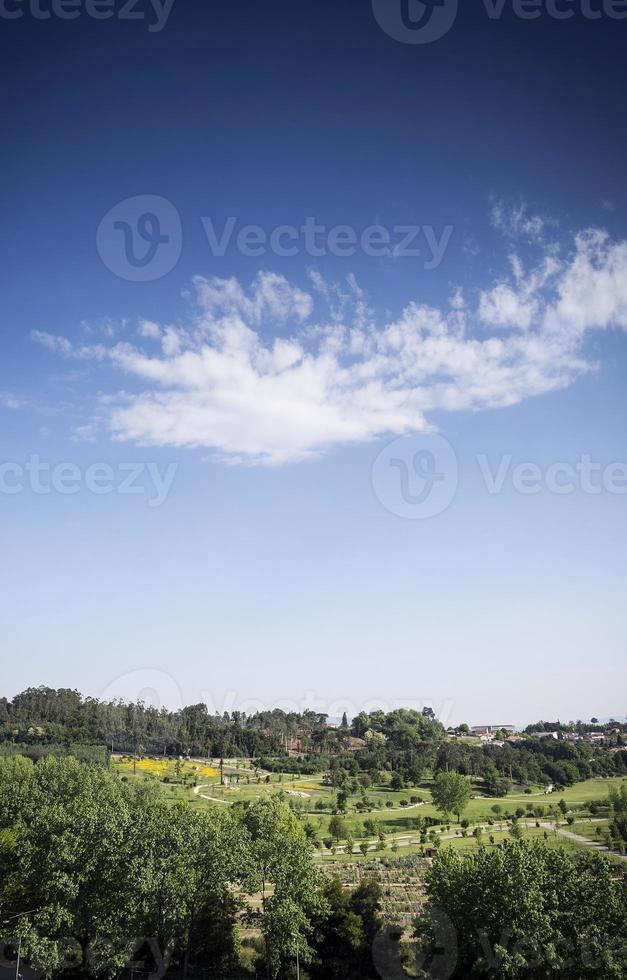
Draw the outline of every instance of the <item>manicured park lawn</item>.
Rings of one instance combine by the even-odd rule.
[[[309,776],[269,773],[256,769],[249,760],[224,760],[223,775],[236,778],[236,784],[224,788],[217,760],[136,759],[125,757],[113,759],[113,766],[123,777],[158,781],[167,801],[185,800],[198,809],[208,809],[238,801],[249,801],[281,791],[285,792],[296,813],[311,825],[318,840],[328,839],[335,791],[324,784],[322,775]],[[384,786],[372,786],[365,792],[369,810],[356,811],[356,806],[363,798],[359,795],[349,797],[347,812],[344,816],[346,830],[357,842],[367,836],[363,820],[375,820],[384,834],[387,855],[395,838],[405,845],[408,837],[417,838],[416,819],[422,817],[442,818],[431,802],[430,779],[425,779],[419,786],[396,791]],[[542,787],[532,787],[529,794],[521,786],[502,799],[482,797],[479,783],[463,815],[471,825],[514,813],[519,808],[528,811],[528,805],[545,807],[545,819],[551,819],[547,809],[556,806],[561,798],[573,810],[585,808],[591,801],[607,800],[609,787],[627,780],[597,778],[548,795]],[[571,829],[593,840],[598,839],[595,824],[581,818]],[[466,849],[476,846],[476,840],[470,838],[453,838],[449,846]],[[482,838],[487,846],[490,832],[498,840],[503,834],[495,828],[488,828]],[[417,806],[401,806],[401,800],[408,801],[417,796],[424,802]],[[526,836],[543,836],[543,830],[534,827],[524,831]],[[411,853],[420,847],[399,847],[399,854]],[[501,806],[501,813],[497,816],[491,808]],[[348,856],[337,854],[335,859],[348,860]],[[560,844],[570,844],[563,838],[556,838]],[[362,856],[355,853],[351,860],[359,860]],[[582,846],[570,842],[571,847]],[[324,809],[316,808],[322,802]],[[457,827],[453,821],[451,831]]]

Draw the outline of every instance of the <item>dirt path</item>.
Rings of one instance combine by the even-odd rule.
[[[205,800],[216,803],[227,805],[232,805],[232,801],[225,800],[203,794],[200,790],[207,788],[211,784],[207,784],[198,786],[193,789],[194,794]]]
[[[589,839],[573,832],[559,827],[555,828],[552,824],[546,822],[540,821],[540,825],[545,829],[552,830],[557,830],[557,833],[566,838],[574,841],[580,844],[593,848],[594,850],[607,852],[627,862],[627,855],[621,855],[620,853],[609,848],[600,842]]]

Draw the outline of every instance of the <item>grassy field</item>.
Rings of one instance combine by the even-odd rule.
[[[310,830],[318,842],[330,839],[329,826],[336,794],[331,787],[324,785],[322,775],[309,776],[269,773],[257,769],[247,760],[225,760],[221,774],[217,760],[135,759],[131,757],[115,757],[111,765],[125,778],[158,782],[165,798],[171,801],[184,800],[195,808],[209,810],[217,806],[256,799],[282,791],[298,817],[310,825]],[[408,839],[418,837],[422,817],[438,819],[438,832],[445,829],[432,802],[429,778],[418,786],[396,792],[385,786],[374,786],[357,795],[349,797],[344,821],[347,835],[352,836],[357,844],[367,838],[373,847],[378,843],[364,828],[364,820],[375,820],[385,839],[386,854],[396,844],[401,854],[419,852],[419,844],[408,847]],[[556,807],[562,798],[577,819],[571,830],[593,840],[598,840],[596,825],[585,819],[589,802],[606,800],[610,785],[624,783],[627,779],[590,779],[547,796],[541,787],[516,788],[506,797],[498,799],[482,797],[479,783],[463,815],[470,824],[470,832],[475,824],[494,820],[495,827],[486,828],[482,842],[487,845],[490,832],[497,838],[504,832],[496,828],[500,819],[522,808],[528,818],[535,807],[544,807],[544,820],[553,820],[557,815]],[[454,847],[465,849],[477,846],[474,838],[456,838],[446,842]],[[363,860],[357,849],[353,856],[336,853],[337,860]],[[530,836],[542,835],[543,831],[533,827],[524,833]],[[321,861],[334,856],[321,845]],[[221,776],[229,776],[229,787],[222,785]],[[563,845],[582,846],[559,838]],[[420,799],[420,803],[411,805],[412,797]],[[493,812],[495,806],[502,808],[499,814]],[[456,823],[450,823],[451,831],[456,829]]]
[[[418,786],[395,792],[386,786],[374,786],[348,798],[343,831],[355,840],[350,854],[345,839],[330,842],[329,826],[337,793],[323,782],[323,775],[303,776],[263,772],[247,760],[225,760],[221,769],[218,760],[136,759],[118,756],[111,763],[122,779],[154,782],[168,802],[183,800],[196,809],[212,812],[239,801],[250,801],[282,792],[315,841],[315,863],[324,874],[337,875],[346,883],[356,885],[364,875],[374,875],[382,886],[382,908],[385,921],[408,927],[424,902],[424,876],[429,864],[424,852],[436,836],[440,847],[469,852],[479,846],[472,829],[482,824],[481,844],[489,850],[509,838],[511,823],[504,818],[521,808],[526,814],[519,820],[524,840],[544,840],[549,847],[558,847],[572,853],[591,849],[584,844],[568,839],[553,829],[557,818],[561,827],[598,843],[608,823],[605,809],[591,818],[588,807],[592,801],[607,801],[609,786],[624,783],[626,779],[593,779],[547,796],[541,787],[519,787],[501,799],[482,797],[479,782],[463,815],[469,824],[464,837],[457,822],[444,825],[432,802],[430,778],[422,781]],[[528,808],[544,807],[543,821],[548,827],[536,827],[536,818]],[[568,826],[558,804],[563,799],[574,822]],[[258,938],[258,929],[248,927],[241,932],[245,940]],[[377,834],[367,833],[363,821],[376,820]],[[620,857],[604,852],[611,862],[625,867]],[[424,816],[439,821],[433,827],[423,828]],[[412,796],[423,801],[418,805],[410,805]],[[222,785],[223,777],[228,777],[229,786]],[[500,813],[494,814],[492,807],[500,806]],[[368,845],[366,853],[359,849]]]

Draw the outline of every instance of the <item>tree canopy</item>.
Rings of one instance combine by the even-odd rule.
[[[439,772],[436,777],[432,789],[432,794],[434,805],[448,819],[452,813],[456,814],[459,820],[470,799],[472,786],[470,779],[456,772]]]
[[[623,928],[627,897],[624,875],[615,876],[609,863],[598,853],[570,855],[567,851],[538,842],[507,841],[492,849],[481,848],[468,856],[449,848],[442,848],[427,877],[428,902],[424,914],[416,921],[415,934],[419,941],[419,960],[427,976],[438,976],[438,969],[446,964],[447,976],[468,980],[488,976],[503,978],[528,977],[532,980],[561,976],[575,979],[593,976],[606,980],[624,977],[627,949]]]

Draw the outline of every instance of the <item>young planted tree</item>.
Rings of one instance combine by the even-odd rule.
[[[345,819],[338,815],[331,816],[329,823],[329,832],[333,838],[337,841],[341,839],[345,839],[347,835],[347,824]]]
[[[456,772],[442,772],[437,773],[432,789],[432,794],[434,805],[444,816],[446,820],[450,819],[451,814],[457,814],[458,822],[470,799],[471,793],[471,782],[469,778]]]

